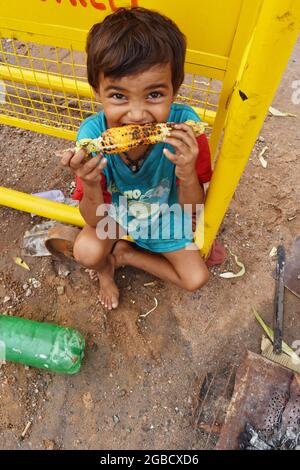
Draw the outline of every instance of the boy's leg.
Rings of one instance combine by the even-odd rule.
[[[95,230],[97,229],[86,224],[76,239],[74,246],[74,257],[80,264],[90,269],[97,271],[100,283],[100,300],[103,305],[109,309],[118,307],[119,298],[119,290],[114,281],[115,263],[115,259],[111,252],[117,240],[125,234],[118,225],[116,233],[117,238],[113,239],[99,239]]]
[[[203,286],[208,281],[209,273],[205,263],[198,249],[192,250],[181,249],[176,251],[158,254],[135,248],[132,243],[119,240],[112,251],[116,261],[116,267],[124,265],[129,265],[146,271],[166,281],[169,281],[180,287],[193,291]]]

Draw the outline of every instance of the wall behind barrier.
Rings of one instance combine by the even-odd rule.
[[[213,54],[216,65],[226,69],[226,58],[229,57],[242,6],[244,0],[115,0],[17,0],[0,0],[0,11],[1,29],[7,28],[25,32],[37,33],[43,36],[49,35],[54,37],[68,39],[77,50],[83,50],[87,32],[93,24],[99,21],[120,7],[140,6],[156,10],[171,17],[179,26],[188,38],[188,47],[191,60],[195,51],[205,51],[208,60]]]

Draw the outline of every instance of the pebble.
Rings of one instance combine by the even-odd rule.
[[[58,295],[62,295],[64,294],[64,290],[65,290],[64,286],[59,286],[58,285],[57,290]]]
[[[39,288],[41,286],[41,282],[34,278],[32,278],[31,281],[33,287],[35,288]]]
[[[117,424],[120,422],[120,419],[118,415],[114,415],[113,418],[114,423]]]
[[[44,446],[46,450],[53,450],[55,446],[55,444],[52,440],[46,439],[44,439],[43,442]]]

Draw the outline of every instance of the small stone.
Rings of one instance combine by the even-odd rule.
[[[43,442],[44,446],[46,450],[54,450],[55,444],[52,440],[46,439],[44,439]]]
[[[120,419],[118,415],[114,415],[113,418],[114,423],[117,424],[120,422]]]
[[[28,288],[25,294],[26,297],[28,297],[32,294],[32,290],[29,288]]]
[[[10,300],[12,299],[8,296],[5,296],[3,300],[3,303],[6,303]]]
[[[62,295],[64,294],[64,290],[65,290],[64,286],[59,286],[58,285],[57,290],[58,295]]]
[[[35,288],[39,288],[41,286],[41,282],[34,278],[32,278],[31,282],[33,287]]]
[[[258,142],[265,142],[265,138],[263,136],[259,136],[258,140],[260,141]]]

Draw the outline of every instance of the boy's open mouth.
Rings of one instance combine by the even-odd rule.
[[[140,125],[138,126],[142,125],[151,124],[155,124],[158,122],[154,121],[147,121],[149,122],[133,123],[129,123],[131,122],[127,123],[121,124],[121,126],[134,125]]]

